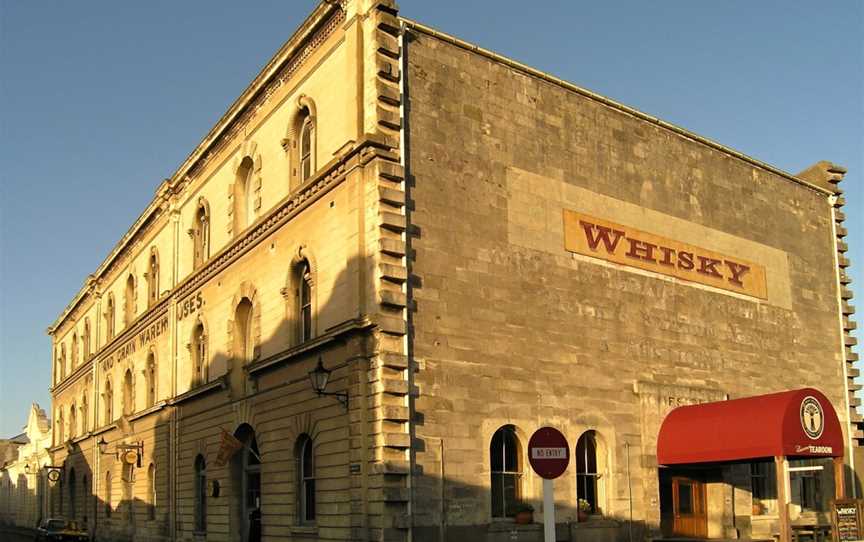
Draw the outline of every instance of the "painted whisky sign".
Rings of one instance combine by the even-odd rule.
[[[763,266],[732,256],[726,255],[590,216],[564,209],[564,237],[566,250],[620,264],[767,300],[766,272]]]

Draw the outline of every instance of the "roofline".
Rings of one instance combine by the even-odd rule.
[[[831,191],[818,186],[771,165],[680,127],[569,82],[479,46],[442,32],[423,24],[403,17],[398,18],[411,29],[431,36],[461,48],[478,54],[534,77],[538,78],[577,93],[607,106],[669,130],[676,134],[732,156],[828,197],[835,194]]]
[[[154,198],[95,271],[87,277],[84,284],[70,302],[46,330],[47,334],[52,335],[64,322],[68,316],[86,296],[97,282],[128,245],[130,241],[141,229],[154,212],[160,209],[163,203],[168,202],[172,194],[176,194],[187,180],[186,175],[228,129],[262,88],[299,49],[304,40],[325,20],[336,11],[340,9],[339,5],[331,0],[321,0],[319,4],[260,71],[173,174],[159,185]]]

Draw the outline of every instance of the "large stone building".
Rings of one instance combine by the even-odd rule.
[[[840,447],[810,446],[851,464],[856,407],[851,329],[839,167],[822,162],[797,177],[652,117],[470,44],[399,17],[391,0],[322,1],[158,192],[49,330],[53,341],[53,463],[64,470],[53,488],[52,510],[78,518],[103,540],[540,540],[539,525],[514,523],[516,512],[532,503],[539,522],[542,483],[526,463],[528,437],[540,426],[556,426],[572,445],[570,470],[555,483],[559,540],[612,540],[661,534],[731,538],[770,537],[783,513],[824,522],[835,482],[831,469],[793,471],[789,507],[778,506],[773,457],[745,457],[700,468],[658,466],[658,436],[664,416],[675,407],[815,386],[827,415],[837,409]],[[330,380],[316,392],[309,376],[315,368]],[[827,460],[797,457],[816,469]]]

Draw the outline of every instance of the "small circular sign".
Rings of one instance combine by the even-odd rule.
[[[569,462],[570,454],[568,442],[563,434],[555,428],[549,427],[543,427],[534,432],[529,441],[528,446],[529,461],[534,471],[544,479],[555,479],[565,472]]]
[[[811,439],[816,440],[822,435],[824,427],[824,413],[821,405],[815,397],[811,396],[806,396],[802,401],[800,408],[800,419],[802,428],[807,436]]]
[[[123,461],[127,464],[134,464],[138,461],[138,456],[137,451],[133,450],[128,450],[123,453],[122,457]]]
[[[50,482],[57,482],[60,478],[60,471],[58,470],[49,470],[48,474],[47,472],[47,477]]]

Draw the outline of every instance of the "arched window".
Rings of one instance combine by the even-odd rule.
[[[517,505],[521,502],[522,492],[522,460],[520,443],[513,425],[505,425],[497,430],[492,438],[490,448],[491,482],[491,517],[514,517],[517,512]]]
[[[148,294],[148,307],[152,306],[159,300],[159,264],[158,253],[155,247],[152,247],[150,257],[148,263],[148,269],[146,274]]]
[[[112,423],[114,421],[113,414],[113,393],[110,379],[106,379],[105,390],[103,395],[104,419],[103,421],[105,425]]]
[[[69,415],[69,438],[72,439],[76,436],[77,426],[77,409],[74,401],[71,405]]]
[[[577,485],[577,499],[586,502],[590,514],[601,514],[600,501],[601,489],[601,469],[598,463],[598,443],[596,431],[590,430],[583,433],[577,442],[574,461],[576,469]]]
[[[195,459],[195,491],[194,514],[195,532],[206,532],[206,508],[207,490],[206,463],[203,455],[198,455]]]
[[[243,230],[251,223],[254,213],[253,208],[254,202],[253,189],[253,161],[251,157],[245,156],[241,162],[236,175],[233,194],[234,200],[233,212],[234,218],[233,229],[235,236]]]
[[[123,414],[128,416],[134,412],[134,396],[133,377],[131,369],[128,368],[124,376],[123,387]]]
[[[125,522],[130,523],[134,522],[133,509],[133,494],[134,472],[134,465],[125,463],[122,466],[121,487],[122,491],[120,504],[122,508],[123,518]]]
[[[296,291],[298,312],[298,331],[300,342],[304,342],[313,338],[312,303],[312,283],[311,268],[307,259],[303,259],[297,266],[297,283],[298,287]]]
[[[124,315],[124,325],[129,326],[135,317],[135,281],[134,276],[130,273],[127,278],[125,290]]]
[[[235,312],[235,328],[237,341],[236,346],[236,351],[244,363],[253,360],[252,319],[253,306],[250,300],[244,297],[238,305]]]
[[[91,353],[91,338],[92,334],[90,322],[89,317],[86,317],[84,323],[84,328],[82,340],[83,360],[85,361],[90,359]]]
[[[156,490],[155,475],[156,471],[154,463],[149,464],[147,478],[148,484],[147,489],[149,501],[148,506],[148,519],[152,520],[156,520]]]
[[[60,353],[57,353],[55,360],[54,379],[55,385],[60,383],[62,379],[62,359]]]
[[[254,429],[249,424],[243,424],[235,431],[234,436],[243,444],[243,448],[234,457],[231,468],[234,479],[241,481],[241,491],[235,502],[234,511],[240,515],[235,517],[239,520],[240,529],[239,538],[243,540],[251,540],[250,533],[261,533],[261,458]]]
[[[65,343],[61,345],[61,348],[60,375],[61,381],[66,378],[66,368],[67,360],[66,347]]]
[[[157,367],[155,353],[152,351],[148,353],[145,373],[146,387],[147,385],[146,396],[146,408],[154,406],[156,402]]]
[[[81,517],[86,530],[88,520],[88,516],[89,504],[91,501],[92,491],[90,485],[90,481],[86,473],[82,477],[82,481],[83,503]]]
[[[207,366],[207,339],[203,323],[199,321],[194,328],[193,333],[191,347],[191,351],[193,362],[193,386],[200,385],[208,381]]]
[[[60,444],[65,442],[65,437],[64,430],[65,430],[63,409],[61,406],[58,410],[57,415],[56,425],[57,431],[57,437],[56,444]]]
[[[112,513],[112,477],[111,472],[112,471],[108,470],[105,475],[105,514],[106,518],[110,518]]]
[[[210,228],[209,208],[206,200],[199,199],[199,204],[196,211],[192,231],[193,240],[194,268],[198,268],[209,258]]]
[[[80,413],[81,427],[81,433],[86,434],[89,430],[88,415],[89,417],[87,393],[86,390],[81,399]]]
[[[77,332],[73,332],[71,343],[71,368],[74,370],[78,363],[78,341]]]
[[[115,334],[116,312],[116,308],[113,293],[109,293],[106,305],[106,309],[104,314],[105,318],[106,338],[106,342],[111,340]]]
[[[71,468],[68,476],[69,510],[69,517],[73,519],[78,518],[77,507],[77,489],[75,468]]]
[[[314,120],[309,112],[308,108],[304,108],[302,115],[303,117],[300,132],[299,165],[301,184],[311,177],[315,169],[314,158],[314,130],[315,132]]]
[[[232,333],[233,360],[229,377],[232,394],[237,394],[241,396],[247,392],[250,384],[243,367],[254,358],[254,342],[252,334],[253,306],[248,297],[244,297],[238,304],[235,310]]]
[[[312,440],[308,435],[304,434],[299,437],[296,447],[297,470],[298,478],[297,486],[298,488],[298,517],[301,523],[311,523],[315,522],[316,516],[316,502],[315,479],[314,456],[314,444]]]

